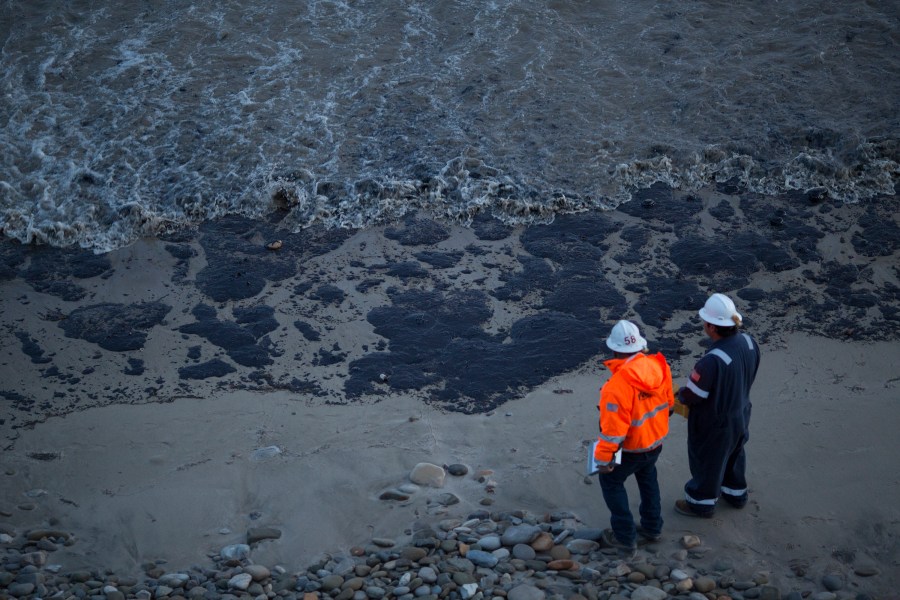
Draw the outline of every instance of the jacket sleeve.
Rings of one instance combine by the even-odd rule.
[[[670,413],[674,409],[675,403],[675,389],[670,368],[666,363],[666,378],[663,387],[663,393],[668,405]]]
[[[715,387],[715,383],[718,375],[718,361],[713,358],[705,357],[697,363],[687,379],[685,386],[679,389],[679,398],[682,403],[689,406],[699,405],[708,399],[710,394]]]
[[[614,455],[624,441],[629,429],[631,418],[631,399],[616,389],[615,380],[611,378],[601,389],[599,404],[600,414],[600,433],[598,437],[599,442],[595,449],[594,457],[599,464],[606,465],[612,463]]]

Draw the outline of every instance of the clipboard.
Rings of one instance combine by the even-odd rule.
[[[599,442],[598,440],[589,446],[587,455],[586,474],[590,476],[596,474],[601,466],[594,457],[594,451]],[[621,464],[622,454],[621,446],[613,456],[612,464],[618,465]]]
[[[680,402],[679,393],[680,389],[677,385],[673,384],[673,392],[675,399],[674,409],[673,412],[687,419],[690,411],[690,407]]]

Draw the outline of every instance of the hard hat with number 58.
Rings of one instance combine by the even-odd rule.
[[[647,346],[646,340],[641,336],[637,325],[627,320],[619,320],[612,329],[609,336],[606,341],[607,346],[615,352],[632,354],[644,350]]]
[[[714,293],[708,299],[705,304],[699,311],[699,316],[705,321],[714,325],[730,327],[740,325],[742,321],[742,316],[737,311],[734,302],[726,295],[719,293]]]

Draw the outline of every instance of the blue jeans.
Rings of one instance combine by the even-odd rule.
[[[661,510],[660,492],[657,477],[656,462],[662,450],[661,446],[647,453],[634,453],[622,452],[622,464],[616,465],[612,472],[607,474],[599,474],[599,479],[604,499],[611,514],[610,522],[614,535],[619,542],[627,546],[634,546],[636,539],[636,527],[629,506],[628,496],[624,484],[629,476],[634,475],[640,494],[640,502],[639,509],[642,529],[649,535],[657,535],[661,533],[663,525]]]

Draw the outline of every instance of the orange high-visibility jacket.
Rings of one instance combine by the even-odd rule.
[[[612,462],[614,454],[621,445],[624,452],[647,452],[659,446],[668,432],[669,410],[674,407],[674,398],[671,372],[664,356],[659,353],[650,355],[639,353],[625,359],[613,359],[605,361],[604,365],[611,370],[612,375],[601,390],[598,406],[600,410],[600,436],[594,455],[597,462],[605,465]]]

